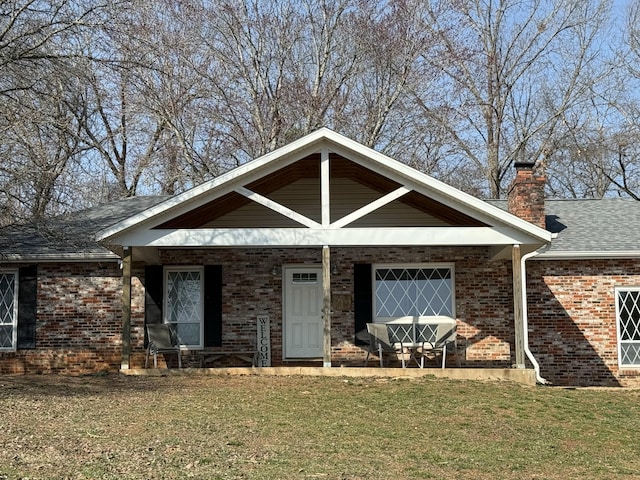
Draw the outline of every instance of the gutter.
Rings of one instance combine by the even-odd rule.
[[[542,253],[538,250],[537,250],[521,256],[521,270],[523,279],[522,284],[522,304],[523,326],[523,336],[524,350],[527,357],[533,365],[537,383],[545,385],[550,383],[540,375],[540,366],[529,347],[528,330],[528,309],[527,305],[526,268],[525,261]]]
[[[545,252],[541,253],[537,260],[572,260],[595,259],[599,259],[640,258],[640,250],[612,250],[610,251],[561,251]]]

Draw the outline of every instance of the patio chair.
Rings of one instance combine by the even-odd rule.
[[[410,359],[415,358],[414,353],[415,342],[414,335],[414,323],[395,323],[391,322],[385,324],[387,331],[389,341],[394,347],[395,351],[401,355],[402,368],[406,368],[405,357],[405,349],[409,350]]]
[[[178,367],[182,369],[181,352],[177,340],[168,324],[148,324],[146,327],[148,338],[148,345],[146,353],[145,368],[148,368],[149,355],[153,353],[154,364],[154,368],[157,368],[157,354],[174,353],[177,355],[178,363]]]
[[[430,353],[436,355],[440,353],[442,357],[441,368],[445,369],[447,352],[455,355],[456,366],[460,366],[457,349],[457,326],[455,321],[437,321],[435,322],[419,323],[415,325],[416,342],[421,344],[421,349],[422,355],[420,368],[424,368],[424,360],[425,354]]]
[[[379,357],[380,367],[384,367],[384,363],[383,359],[384,353],[395,353],[395,349],[389,341],[386,325],[383,324],[367,323],[368,343],[368,347],[367,356],[365,362],[365,368],[368,364],[369,356],[373,353]]]

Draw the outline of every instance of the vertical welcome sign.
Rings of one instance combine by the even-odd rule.
[[[270,331],[270,320],[268,315],[257,315],[257,340],[258,358],[257,367],[271,367]]]

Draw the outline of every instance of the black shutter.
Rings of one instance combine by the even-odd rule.
[[[145,324],[158,324],[163,323],[163,304],[164,282],[164,271],[162,265],[151,265],[145,267],[145,277],[144,281],[145,291]],[[147,347],[148,343],[146,329],[145,327],[144,338],[144,346]]]
[[[366,323],[373,322],[372,286],[372,264],[354,264],[354,307],[355,333],[366,329]],[[364,345],[364,342],[356,338],[355,345]]]
[[[19,268],[18,303],[17,336],[17,349],[34,349],[36,346],[36,324],[37,302],[37,265],[30,266]]]
[[[205,265],[204,270],[204,346],[207,347],[222,346],[222,265]]]

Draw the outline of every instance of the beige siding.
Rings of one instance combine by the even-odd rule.
[[[396,200],[352,223],[348,227],[393,227],[442,226],[448,225],[436,218]],[[302,178],[268,195],[269,198],[317,222],[321,222],[320,179]],[[276,228],[299,227],[299,224],[255,202],[252,202],[203,226],[209,228],[232,228],[269,227]],[[361,184],[345,178],[338,178],[331,181],[331,220],[335,221],[381,197],[382,194]]]

